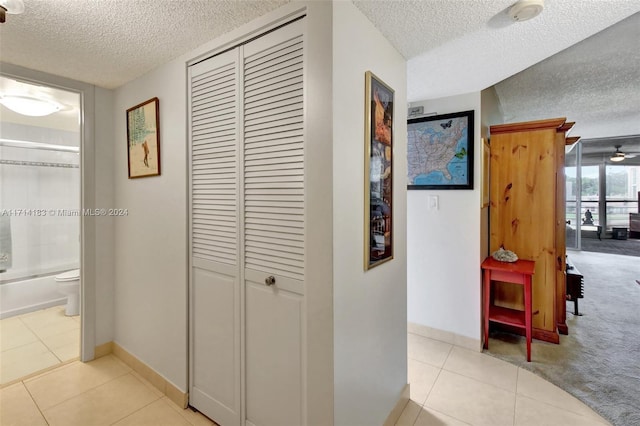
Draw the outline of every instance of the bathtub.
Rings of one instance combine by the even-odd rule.
[[[66,297],[57,291],[54,274],[27,279],[0,283],[0,319],[6,318],[66,303]]]

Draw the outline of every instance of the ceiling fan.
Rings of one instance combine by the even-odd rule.
[[[616,150],[615,151],[610,158],[611,161],[615,162],[619,162],[624,160],[625,159],[629,158],[633,158],[640,154],[640,153],[636,152],[629,152],[625,153],[620,150],[621,146],[622,145],[615,145]]]

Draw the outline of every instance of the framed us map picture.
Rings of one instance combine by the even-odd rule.
[[[417,118],[408,120],[408,189],[473,189],[474,129],[474,110],[455,113]]]

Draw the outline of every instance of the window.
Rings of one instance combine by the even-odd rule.
[[[640,166],[612,165],[607,165],[605,174],[606,184],[606,196],[605,200],[606,206],[607,224],[607,228],[616,227],[629,227],[629,213],[638,212],[638,201],[637,197],[638,187],[638,182],[640,174]]]
[[[582,166],[581,171],[582,175],[581,184],[581,216],[582,224],[586,226],[593,226],[602,225],[599,215],[599,189],[600,185],[599,172],[599,166]]]

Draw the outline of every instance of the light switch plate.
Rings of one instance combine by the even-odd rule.
[[[436,195],[429,195],[428,198],[428,210],[438,210],[439,208],[439,197]]]

